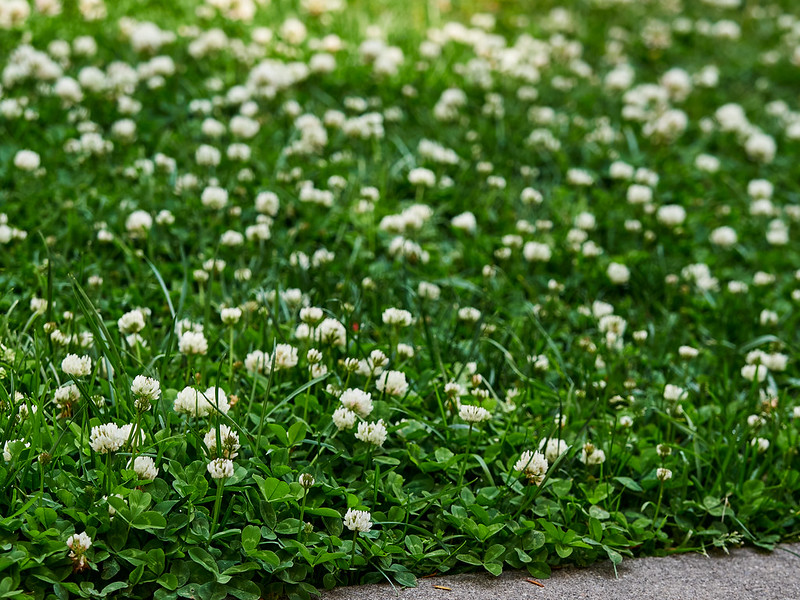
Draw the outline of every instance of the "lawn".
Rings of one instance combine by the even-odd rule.
[[[800,293],[800,14],[793,2],[576,0],[572,2],[417,0],[210,0],[202,1],[0,0],[0,504],[0,597],[16,600],[86,598],[308,599],[324,588],[385,580],[400,588],[432,573],[521,569],[542,578],[560,565],[752,545],[766,549],[800,537],[800,379],[796,362]]]

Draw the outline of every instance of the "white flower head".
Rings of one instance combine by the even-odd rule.
[[[217,409],[224,414],[227,414],[230,409],[230,404],[224,391],[220,388],[208,388],[205,392],[201,392],[192,387],[188,386],[178,393],[174,403],[174,410],[179,413],[183,413],[193,416],[206,416],[214,413]]]
[[[359,423],[357,432],[354,437],[364,442],[371,444],[377,447],[381,447],[385,441],[387,436],[387,431],[382,419],[376,422],[363,422]]]
[[[583,446],[580,458],[581,462],[587,465],[596,465],[604,463],[606,459],[604,451],[595,447],[592,443],[588,442]]]
[[[226,479],[233,476],[234,471],[233,460],[222,458],[217,458],[208,463],[207,469],[212,478],[216,480]]]
[[[179,342],[179,350],[182,354],[193,355],[203,355],[207,353],[208,347],[208,343],[203,333],[202,332],[186,331],[180,335]]]
[[[373,404],[371,394],[359,389],[349,388],[343,392],[339,399],[342,406],[354,412],[362,418],[366,418],[373,410]]]
[[[131,386],[131,391],[134,397],[135,407],[141,412],[149,410],[151,404],[159,398],[161,394],[160,384],[158,380],[141,375],[137,375],[134,379]]]
[[[344,526],[351,531],[364,532],[369,532],[372,526],[371,519],[371,514],[367,511],[348,509],[348,510],[343,519]]]
[[[404,373],[399,371],[390,370],[385,372],[380,375],[376,382],[376,386],[379,391],[391,396],[401,397],[405,395],[408,390],[409,386]]]
[[[157,476],[160,470],[155,466],[155,462],[153,458],[146,456],[137,456],[133,462],[133,469],[139,478],[140,479],[153,481]]]
[[[70,550],[69,557],[73,561],[75,570],[84,570],[87,566],[87,559],[85,556],[86,551],[92,546],[92,539],[84,532],[78,534],[74,534],[67,539],[66,544]]]
[[[61,367],[62,371],[66,374],[75,377],[87,376],[91,373],[92,367],[92,360],[88,355],[80,356],[73,354],[69,354],[62,360]]]
[[[145,316],[142,310],[138,309],[135,309],[126,313],[119,318],[117,322],[118,328],[122,334],[126,335],[139,332],[143,330],[145,326]]]
[[[523,473],[530,482],[538,486],[542,483],[548,469],[548,461],[546,457],[539,452],[533,452],[527,449],[521,456],[514,466],[514,470]]]
[[[220,424],[219,428],[220,432],[221,446],[218,451],[216,428],[212,427],[208,433],[204,436],[204,443],[211,457],[219,453],[224,458],[232,459],[237,457],[240,444],[238,433],[237,433],[225,424]]]
[[[559,457],[567,451],[569,447],[567,443],[563,440],[555,438],[549,438],[545,447],[545,439],[540,443],[539,447],[540,451],[544,445],[544,454],[546,459],[551,463],[555,462]]]
[[[220,309],[220,317],[223,324],[228,325],[233,325],[237,323],[240,319],[242,315],[242,310],[237,307],[229,307]]]
[[[462,404],[459,409],[459,417],[466,422],[471,423],[478,423],[489,420],[491,417],[491,413],[485,408],[473,405]]]
[[[90,434],[90,445],[93,451],[103,454],[118,451],[127,440],[120,427],[113,423],[109,423],[93,427]]]
[[[356,413],[349,409],[344,407],[338,407],[332,417],[334,423],[339,431],[352,428],[355,424],[357,419]]]

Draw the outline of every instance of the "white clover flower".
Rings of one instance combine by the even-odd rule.
[[[321,321],[324,317],[324,313],[322,309],[318,307],[302,307],[299,313],[300,321],[313,325]]]
[[[135,309],[124,314],[118,319],[117,324],[120,333],[126,335],[142,331],[145,327],[145,316],[141,309]]]
[[[477,221],[475,215],[471,212],[464,212],[452,218],[451,225],[455,228],[470,233],[475,233],[477,226]]]
[[[413,315],[408,311],[403,309],[393,308],[388,308],[382,312],[382,320],[384,324],[405,327],[411,325],[413,321]]]
[[[280,205],[279,197],[273,192],[267,191],[263,191],[256,196],[255,203],[256,211],[262,214],[265,214],[274,217],[278,212]]]
[[[466,422],[471,423],[479,423],[491,419],[491,413],[485,408],[473,405],[468,405],[462,404],[459,409],[459,417]]]
[[[40,167],[41,159],[38,153],[30,150],[19,150],[14,157],[14,166],[19,169],[25,171],[34,171]]]
[[[666,384],[663,394],[663,396],[666,400],[673,401],[678,401],[685,400],[688,396],[688,392],[681,387],[673,384]]]
[[[629,204],[644,205],[649,204],[653,198],[653,192],[651,188],[645,185],[633,184],[627,190],[627,200]]]
[[[92,360],[88,355],[80,356],[73,354],[69,354],[62,360],[61,367],[62,371],[66,374],[75,377],[80,377],[87,376],[91,373],[92,367]]]
[[[344,407],[338,407],[331,418],[339,431],[352,428],[355,424],[357,419],[356,413],[351,410]]]
[[[678,348],[678,353],[681,358],[687,359],[691,359],[696,358],[699,354],[699,350],[696,348],[687,345],[683,345]]]
[[[189,386],[179,392],[174,402],[174,410],[179,413],[183,413],[193,416],[206,416],[212,414],[218,410],[226,415],[230,409],[230,404],[224,391],[220,388],[209,387],[205,392],[201,392]]]
[[[407,359],[409,358],[413,358],[415,354],[415,350],[413,346],[408,344],[403,343],[399,343],[396,348],[398,357]]]
[[[587,465],[595,465],[604,463],[606,459],[604,451],[595,447],[592,443],[587,442],[583,447],[580,458],[581,462]]]
[[[233,325],[237,323],[241,318],[242,314],[242,310],[237,307],[229,307],[220,309],[220,317],[223,324],[228,325]]]
[[[664,468],[658,468],[656,472],[657,477],[661,482],[665,482],[672,478],[673,473],[670,469]]]
[[[356,438],[366,443],[371,444],[377,447],[382,447],[387,437],[387,430],[382,419],[376,422],[363,422],[359,423],[357,431],[355,435]]]
[[[297,365],[298,361],[298,349],[288,344],[277,344],[275,348],[274,361],[274,370],[277,371],[291,368]],[[264,367],[267,369],[270,367]]]
[[[776,325],[779,319],[778,314],[774,311],[765,309],[761,311],[759,317],[759,321],[760,325],[765,326]]]
[[[763,382],[766,378],[769,369],[764,364],[749,364],[742,367],[741,374],[746,380],[751,381]]]
[[[533,452],[528,450],[523,452],[519,460],[515,463],[514,470],[523,473],[530,482],[538,486],[542,483],[548,469],[548,461],[546,457],[539,452]]]
[[[525,259],[530,262],[548,262],[552,256],[552,251],[548,244],[530,241],[523,246],[523,255]]]
[[[261,373],[265,371],[268,364],[270,364],[270,359],[262,350],[254,350],[246,355],[244,362],[246,370],[253,373]]]
[[[213,479],[217,480],[226,479],[232,477],[234,473],[234,467],[232,459],[218,458],[209,462],[206,469]]]
[[[346,331],[344,326],[338,320],[331,318],[325,318],[314,330],[314,339],[320,342],[334,346],[344,346],[346,342]]]
[[[767,439],[762,437],[758,437],[751,440],[751,446],[756,448],[758,453],[763,453],[767,451],[770,446],[770,441]]]
[[[351,531],[362,532],[369,532],[372,526],[371,519],[371,514],[367,511],[348,509],[343,519],[344,526]]]
[[[136,210],[130,214],[126,220],[125,225],[127,232],[134,238],[138,238],[146,236],[149,230],[152,228],[153,220],[150,214],[143,210]],[[98,240],[100,237],[100,231],[98,234]]]
[[[354,412],[362,418],[366,418],[373,410],[372,395],[359,389],[349,388],[343,392],[339,398],[342,406]]]
[[[399,371],[392,370],[382,373],[376,381],[376,386],[379,391],[391,396],[401,397],[405,395],[409,387],[404,373]]]
[[[67,539],[66,544],[70,550],[69,557],[73,562],[77,570],[82,570],[86,568],[87,564],[87,560],[85,556],[86,551],[92,546],[92,539],[84,532],[78,534],[74,534]]]
[[[208,343],[203,333],[202,332],[186,331],[180,335],[178,347],[180,352],[183,354],[192,355],[203,355],[207,353],[208,347]]]
[[[410,171],[408,175],[408,181],[413,185],[425,187],[433,187],[436,183],[436,176],[434,172],[425,168],[415,168]]]
[[[554,438],[549,438],[545,446],[545,440],[541,440],[539,447],[540,451],[544,445],[545,447],[544,452],[545,457],[549,462],[553,463],[563,454],[567,451],[569,447],[565,440]]]
[[[217,210],[224,208],[228,202],[228,191],[218,186],[207,186],[201,194],[201,202],[205,207]]]
[[[102,454],[118,451],[127,440],[127,437],[119,426],[113,423],[109,423],[93,427],[90,434],[90,445],[93,451]]]
[[[149,410],[151,404],[159,398],[161,394],[160,383],[158,380],[141,375],[137,375],[134,379],[131,386],[131,391],[134,396],[134,400],[137,410],[143,412]]]
[[[39,315],[45,314],[48,307],[48,303],[46,299],[36,297],[32,297],[30,303],[30,309],[32,313]]]
[[[738,237],[735,230],[727,226],[723,226],[715,229],[710,234],[709,239],[712,244],[725,248],[731,247],[737,243]]]
[[[204,443],[211,457],[219,453],[224,458],[232,459],[237,457],[240,444],[238,433],[224,424],[220,424],[219,429],[221,442],[219,451],[217,445],[217,429],[212,427],[204,437]]]
[[[686,218],[686,211],[681,205],[664,205],[659,208],[656,213],[656,219],[662,224],[669,227],[675,227],[683,224]]]
[[[612,261],[607,268],[607,274],[611,282],[618,285],[623,285],[629,282],[630,276],[630,271],[627,266]]]
[[[463,307],[458,310],[458,319],[467,322],[477,322],[481,316],[481,312],[477,309],[473,307]]]
[[[92,546],[92,539],[84,532],[80,534],[74,534],[68,538],[66,544],[68,548],[77,554],[84,552]]]
[[[146,456],[137,456],[133,462],[133,469],[139,478],[143,480],[154,480],[157,476],[160,470],[155,466],[155,462],[153,458]]]

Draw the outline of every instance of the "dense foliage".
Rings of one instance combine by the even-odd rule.
[[[317,588],[377,580],[405,586],[434,571],[523,569],[544,578],[554,565],[750,544],[767,548],[800,534],[800,409],[797,372],[800,189],[798,185],[800,18],[778,3],[595,0],[533,3],[379,2],[215,0],[170,3],[37,0],[0,0],[0,447],[0,598],[308,598]]]

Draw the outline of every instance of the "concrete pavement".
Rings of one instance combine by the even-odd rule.
[[[538,580],[543,587],[527,581],[530,577],[524,572],[506,572],[496,578],[487,573],[445,576],[420,579],[418,587],[400,591],[401,600],[553,600],[557,599],[608,600],[800,600],[800,543],[779,546],[772,554],[748,548],[732,550],[730,556],[720,552],[709,557],[698,554],[687,554],[656,558],[625,559],[617,569],[620,578],[615,578],[613,567],[608,560],[585,569],[569,567],[555,571],[550,579]],[[321,600],[396,600],[398,596],[388,584],[346,587],[324,592]]]

